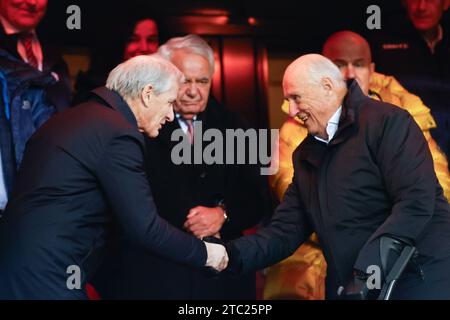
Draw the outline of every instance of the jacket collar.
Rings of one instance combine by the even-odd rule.
[[[334,139],[330,143],[330,145],[335,145],[340,143],[346,140],[357,130],[358,126],[357,120],[359,112],[360,105],[366,102],[369,98],[363,93],[356,80],[350,80],[347,82],[348,90],[347,94],[344,98],[343,105],[343,111],[341,115],[339,126]]]
[[[338,130],[333,138],[328,145],[322,142],[316,140],[313,136],[309,135],[307,137],[301,145],[299,152],[299,160],[306,160],[317,167],[320,166],[321,159],[324,151],[329,147],[337,145],[345,141],[357,131],[358,127],[357,119],[358,119],[359,108],[361,104],[365,103],[369,98],[364,95],[356,81],[357,80],[351,80],[347,82],[348,91],[343,100],[342,106],[342,113],[340,118]]]
[[[135,127],[138,127],[136,119],[129,106],[118,93],[105,87],[99,87],[99,88],[92,90],[91,93],[99,98],[105,102],[108,106],[117,111],[121,113],[127,120],[131,124]]]

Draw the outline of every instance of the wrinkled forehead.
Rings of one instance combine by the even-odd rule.
[[[302,74],[298,73],[289,72],[287,71],[284,76],[282,84],[284,97],[285,96],[286,97],[290,95],[300,95],[307,82]]]
[[[171,62],[179,68],[186,78],[210,78],[211,72],[210,64],[206,57],[196,53],[192,52],[187,49],[175,49],[171,57]]]

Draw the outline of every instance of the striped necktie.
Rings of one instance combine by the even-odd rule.
[[[36,57],[34,54],[32,46],[33,34],[31,33],[21,33],[19,36],[20,40],[22,43],[25,49],[28,64],[37,69],[38,69],[38,62]]]
[[[191,144],[193,144],[194,139],[194,135],[193,120],[183,119],[183,120],[186,124],[188,129],[187,131],[187,135]]]

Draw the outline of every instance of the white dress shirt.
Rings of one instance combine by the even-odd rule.
[[[331,141],[335,134],[338,128],[339,122],[340,117],[342,112],[342,107],[341,105],[338,109],[328,121],[326,131],[328,136],[328,140],[323,139],[317,136],[314,136],[316,139],[327,144]]]

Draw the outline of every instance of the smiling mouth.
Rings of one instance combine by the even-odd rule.
[[[306,114],[301,114],[297,115],[298,118],[304,122],[308,120],[309,119],[309,115],[305,113]]]
[[[29,9],[23,8],[19,8],[18,11],[23,14],[34,15],[36,14],[36,9]]]

